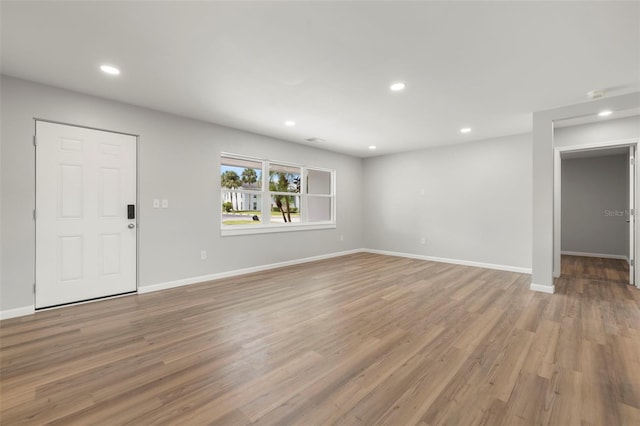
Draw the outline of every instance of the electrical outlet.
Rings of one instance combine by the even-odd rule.
[[[425,237],[421,237],[420,242],[420,243],[424,245],[425,243],[426,245],[426,239]]]
[[[425,189],[421,189],[420,191],[420,195],[423,195],[421,196],[425,195]]]
[[[344,235],[340,235],[340,241],[344,241]]]
[[[169,207],[169,203],[168,199],[162,199],[162,208],[165,209]]]
[[[160,208],[160,200],[158,199],[153,199],[153,208],[156,209]]]
[[[207,251],[205,250],[201,250],[200,255],[201,260],[206,260],[207,258]]]

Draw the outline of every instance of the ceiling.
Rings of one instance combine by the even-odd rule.
[[[531,131],[532,112],[587,101],[586,92],[605,88],[610,96],[640,91],[640,2],[382,2],[378,1],[254,2],[121,2],[1,1],[1,73],[43,83],[361,157],[386,154]],[[116,65],[123,71],[118,77],[103,75],[97,67],[105,63]],[[389,91],[391,82],[406,81],[406,90],[396,93]],[[460,134],[461,127],[472,127],[472,133]],[[305,142],[305,138],[322,138],[324,142]],[[297,122],[293,127],[282,125],[287,119]]]

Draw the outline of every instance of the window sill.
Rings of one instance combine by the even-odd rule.
[[[287,225],[269,225],[265,226],[253,225],[243,226],[241,225],[229,226],[221,228],[221,237],[240,235],[262,234],[269,233],[289,232],[331,229],[336,229],[336,223],[324,222],[325,223],[309,224]]]

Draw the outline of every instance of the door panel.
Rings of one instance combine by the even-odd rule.
[[[127,220],[127,204],[136,204],[136,137],[66,125],[38,121],[36,125],[37,146],[36,155],[36,308],[44,307],[135,291],[136,287],[136,219]]]
[[[122,198],[121,193],[121,188],[120,169],[112,169],[102,168],[100,171],[100,209],[99,209],[102,218],[112,218],[118,216],[121,205]]]
[[[83,174],[82,166],[69,164],[60,164],[59,167],[58,191],[60,195],[58,200],[59,206],[59,217],[68,219],[73,218],[82,218],[83,196],[82,192],[83,188]]]
[[[83,277],[83,235],[77,235],[75,236],[71,236],[59,237],[59,258],[60,263],[59,267],[60,273],[59,282],[67,282],[81,280]]]

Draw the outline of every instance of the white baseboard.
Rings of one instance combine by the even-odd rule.
[[[507,271],[520,273],[531,274],[531,268],[526,268],[478,262],[444,258],[389,251],[370,249],[355,249],[345,251],[310,257],[240,269],[213,274],[193,277],[167,282],[160,283],[143,286],[138,287],[138,294],[143,294],[172,288],[242,275],[273,269],[343,256],[362,252],[393,256],[468,266]],[[28,306],[4,311],[0,311],[0,319],[5,319],[33,314],[35,311],[34,306]],[[531,284],[531,290],[542,291],[549,293],[553,293],[553,287],[543,286],[535,284]]]
[[[252,267],[229,271],[213,274],[188,278],[174,281],[141,286],[138,289],[138,293],[141,294],[152,292],[193,284],[237,276],[273,269],[300,264],[337,257],[363,252],[362,248],[353,250],[345,251],[310,257]]]
[[[487,263],[454,259],[429,256],[406,253],[372,249],[362,249],[361,251],[370,253],[409,258],[423,260],[445,263],[476,267],[499,270],[513,272],[528,274],[532,272],[531,268],[527,268],[512,266]]]
[[[29,315],[35,313],[35,308],[32,304],[32,306],[27,306],[8,310],[0,311],[0,320]]]
[[[592,253],[578,252],[570,251],[561,251],[561,255],[566,255],[586,257],[594,257],[599,258],[616,259],[625,260],[629,263],[629,257],[622,255],[614,255],[608,254]]]
[[[553,285],[546,285],[531,283],[530,288],[530,290],[552,294],[554,293],[555,289]]]

